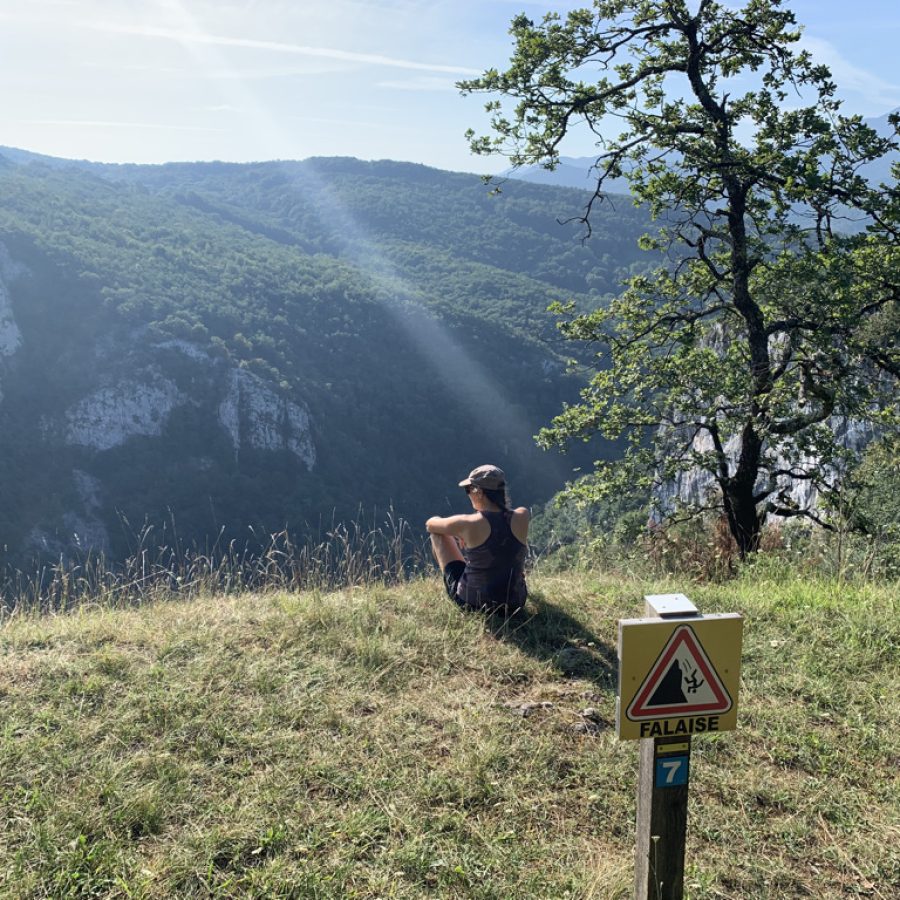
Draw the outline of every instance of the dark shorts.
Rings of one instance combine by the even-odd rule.
[[[451,600],[463,609],[490,612],[496,612],[508,615],[513,615],[524,606],[524,598],[513,604],[493,603],[475,603],[467,602],[467,598],[458,594],[458,586],[466,567],[465,561],[460,560],[453,560],[444,567],[443,578],[447,593]]]
[[[444,584],[448,595],[453,601],[462,606],[460,599],[457,594],[457,587],[461,577],[465,570],[466,565],[464,561],[460,560],[451,560],[445,567],[443,573]]]

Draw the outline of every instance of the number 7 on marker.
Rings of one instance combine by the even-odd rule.
[[[676,760],[665,761],[661,761],[661,765],[664,770],[666,770],[665,779],[665,784],[672,784],[678,771],[683,763],[683,759],[674,759]]]

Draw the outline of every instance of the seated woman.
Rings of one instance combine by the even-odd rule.
[[[462,608],[513,613],[524,605],[527,593],[523,566],[527,555],[527,537],[530,515],[525,507],[510,509],[504,472],[494,465],[483,465],[473,470],[459,485],[465,489],[475,512],[447,517],[433,517],[427,520],[426,529],[430,533],[433,553],[441,569],[448,594]]]

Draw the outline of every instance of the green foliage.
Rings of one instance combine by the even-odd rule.
[[[15,563],[38,531],[49,536],[48,550],[66,546],[73,536],[64,514],[82,508],[71,472],[76,468],[102,481],[102,508],[95,511],[110,533],[113,557],[130,554],[128,532],[174,520],[185,543],[246,542],[251,534],[316,531],[325,523],[356,518],[361,508],[377,518],[390,506],[415,521],[446,510],[461,472],[483,459],[502,460],[523,502],[541,502],[566,480],[563,464],[534,447],[533,434],[578,386],[551,342],[555,330],[545,308],[564,291],[593,309],[639,259],[633,238],[646,226],[646,216],[630,209],[586,246],[572,240],[573,229],[555,223],[582,196],[573,191],[511,183],[501,197],[489,197],[479,178],[403,164],[329,160],[253,165],[195,164],[152,167],[27,162],[21,163],[0,168],[0,243],[20,275],[4,274],[24,346],[1,367],[0,542]],[[85,396],[152,370],[160,372],[192,400],[171,414],[161,436],[136,439],[100,453],[60,443],[58,432],[67,412]],[[233,368],[243,368],[264,380],[278,395],[308,408],[319,458],[312,474],[290,453],[233,448],[216,415],[224,384]]]
[[[635,547],[647,530],[649,513],[638,492],[628,491],[602,501],[589,504],[577,503],[567,492],[560,493],[538,511],[533,518],[529,534],[530,545],[539,554],[556,551],[560,548],[571,547],[575,553],[580,553],[588,547],[601,548],[627,553]]]
[[[817,516],[816,511],[792,501],[789,488],[799,480],[831,494],[848,455],[833,436],[834,423],[841,418],[897,426],[896,381],[900,368],[896,330],[883,340],[898,315],[898,207],[896,182],[870,186],[861,170],[900,147],[894,137],[881,137],[857,117],[842,117],[829,71],[795,48],[799,35],[793,15],[777,0],[752,0],[737,10],[706,0],[697,5],[629,0],[599,0],[589,9],[547,14],[539,24],[520,14],[511,25],[516,48],[507,71],[491,70],[459,87],[515,101],[508,110],[501,99],[490,100],[492,136],[469,135],[475,152],[506,154],[515,165],[558,163],[561,143],[573,127],[587,128],[598,136],[597,190],[583,217],[589,228],[604,220],[604,179],[626,177],[636,198],[660,220],[661,229],[642,238],[642,246],[662,253],[667,261],[652,273],[637,274],[615,301],[594,310],[557,306],[566,338],[599,347],[598,370],[576,404],[567,406],[540,435],[545,447],[600,436],[629,442],[623,461],[603,461],[571,491],[586,502],[671,484],[680,473],[697,472],[715,489],[689,512],[721,507],[742,554],[757,548],[765,516]],[[806,105],[788,109],[789,95],[796,91]],[[839,230],[847,219],[857,221],[855,234]]]
[[[848,553],[856,557],[858,567],[866,572],[873,568],[896,575],[900,570],[900,510],[897,503],[900,490],[900,437],[896,434],[888,434],[868,446],[859,463],[847,476],[844,489],[836,500],[839,505],[835,511],[843,528],[866,536],[855,545],[849,541]]]
[[[851,474],[848,486],[852,492],[845,497],[848,502],[847,514],[859,517],[861,529],[871,536],[895,542],[900,541],[900,510],[896,501],[900,491],[900,436],[890,435],[875,442],[868,447],[858,467]]]

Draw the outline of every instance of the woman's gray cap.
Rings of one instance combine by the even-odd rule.
[[[499,467],[491,465],[482,465],[472,470],[466,479],[459,483],[460,487],[474,486],[489,490],[494,490],[505,487],[506,478],[504,473]]]

